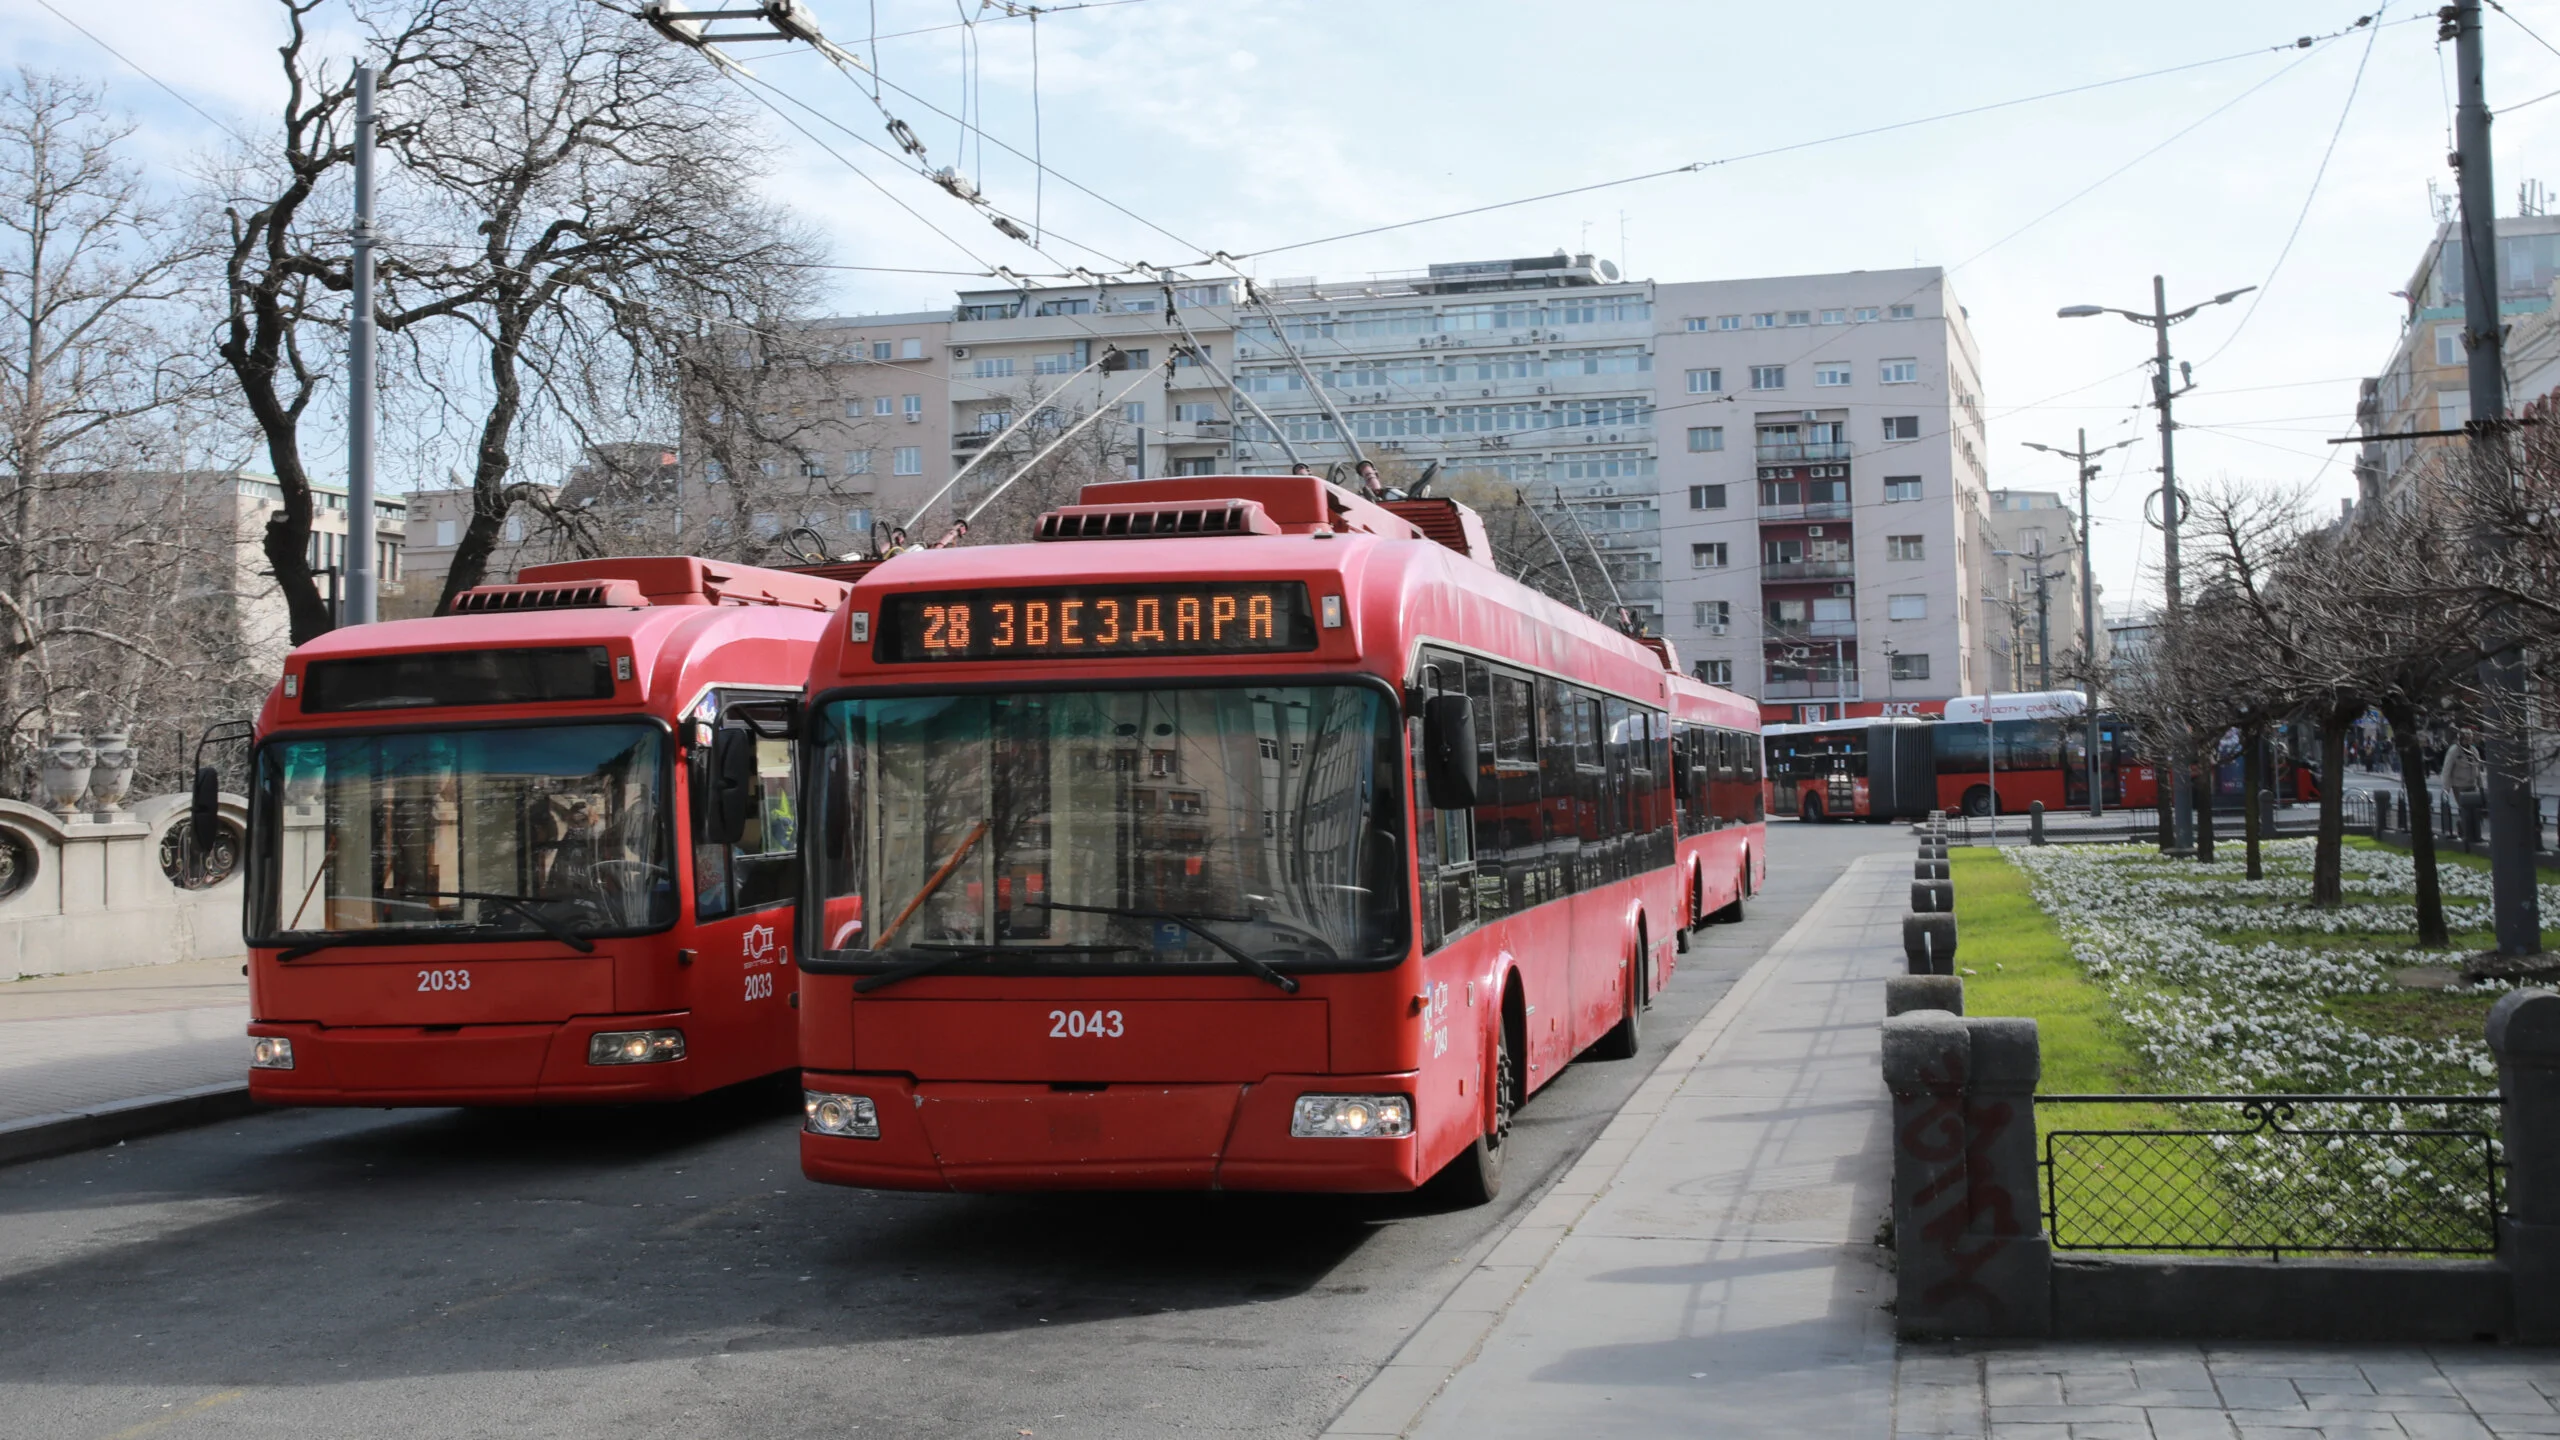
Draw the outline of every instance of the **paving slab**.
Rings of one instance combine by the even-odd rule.
[[[213,960],[24,979],[0,985],[0,1125],[85,1113],[153,1097],[190,1093],[225,1085],[245,1087],[247,984],[237,960]]]

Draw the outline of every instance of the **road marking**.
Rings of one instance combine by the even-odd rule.
[[[209,1410],[238,1399],[245,1394],[245,1390],[229,1390],[206,1395],[170,1413],[116,1432],[107,1440],[137,1440],[142,1437],[154,1434],[178,1421]]]

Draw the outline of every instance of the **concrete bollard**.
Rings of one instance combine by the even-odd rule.
[[[1903,939],[1909,975],[1952,975],[1957,946],[1956,918],[1950,913],[1907,913],[1903,922]]]
[[[1922,913],[1952,913],[1953,889],[1951,881],[1936,880],[1932,881],[1915,881],[1911,888],[1911,910]]]
[[[1913,876],[1916,881],[1950,880],[1949,862],[1943,858],[1922,858],[1914,862]]]
[[[2390,811],[2390,797],[2385,792],[2367,792],[2372,796],[2373,804],[2372,838],[2378,842],[2382,840],[2388,827]]]
[[[2518,990],[2500,998],[2486,1024],[2487,1041],[2498,1061],[2506,1171],[2503,1189],[2507,1219],[2501,1231],[2502,1259],[2509,1270],[2516,1340],[2523,1343],[2560,1342],[2560,994],[2539,990]]]
[[[2029,823],[2030,845],[2041,846],[2046,844],[2045,827],[2045,808],[2041,800],[2031,802],[2029,809]]]
[[[1969,1299],[1984,1308],[1984,1327],[1969,1333],[2017,1337],[2044,1336],[2051,1330],[2051,1250],[2042,1226],[2034,1094],[2040,1079],[2040,1047],[2037,1021],[2022,1017],[1975,1017],[1965,1022],[1971,1034],[1971,1073],[1966,1096],[1968,1238],[1976,1248],[1965,1272]]]
[[[1898,1272],[1897,1329],[1905,1337],[1969,1334],[1975,1315],[1954,1303],[1964,1299],[1965,1273],[1958,1266],[1971,1216],[1966,1184],[1965,1092],[1971,1069],[1971,1034],[1964,1020],[1948,1012],[1920,1010],[1889,1017],[1882,1026],[1882,1069],[1892,1100],[1892,1220]]]
[[[1951,975],[1929,974],[1913,974],[1886,978],[1886,1014],[1888,1018],[1918,1010],[1937,1010],[1960,1016],[1963,1012],[1963,987],[1961,979]]]

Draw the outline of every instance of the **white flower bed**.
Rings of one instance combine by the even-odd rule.
[[[2389,991],[2392,971],[2427,962],[2406,949],[2313,947],[2276,938],[2233,939],[2233,933],[2413,935],[2415,864],[2401,855],[2348,848],[2343,859],[2347,906],[2327,911],[2309,905],[2312,840],[2273,841],[2263,847],[2265,879],[2247,881],[2239,858],[2207,864],[2170,860],[2143,846],[2016,847],[2002,853],[2028,876],[2036,902],[2056,919],[2080,964],[2105,987],[2168,1090],[2198,1093],[2257,1092],[2393,1094],[2477,1092],[2495,1069],[2484,1039],[2475,1035],[2430,1042],[2366,1031],[2325,1011],[2324,997]],[[2439,871],[2447,902],[2487,900],[2488,876],[2448,864]],[[2486,903],[2447,903],[2447,923],[2456,931],[2488,924]],[[2560,913],[2560,886],[2542,890],[2545,913]]]

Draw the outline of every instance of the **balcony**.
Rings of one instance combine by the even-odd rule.
[[[1809,639],[1856,639],[1857,627],[1855,620],[1769,621],[1764,621],[1765,636],[1771,641],[1797,641]]]
[[[1793,505],[1761,504],[1756,517],[1763,523],[1846,521],[1850,519],[1852,507],[1848,502],[1821,502]]]
[[[1763,583],[1789,581],[1834,580],[1852,578],[1854,562],[1839,560],[1764,563],[1760,568],[1760,577]]]
[[[1853,675],[1845,682],[1829,678],[1770,680],[1764,683],[1761,699],[1765,701],[1815,700],[1834,699],[1852,701],[1863,698],[1856,679]]]
[[[975,451],[984,448],[994,437],[994,432],[972,431],[955,434],[952,438],[952,450],[959,452]]]
[[[1758,463],[1808,461],[1845,461],[1852,458],[1852,445],[1847,442],[1819,442],[1796,444],[1759,444],[1754,447]]]

